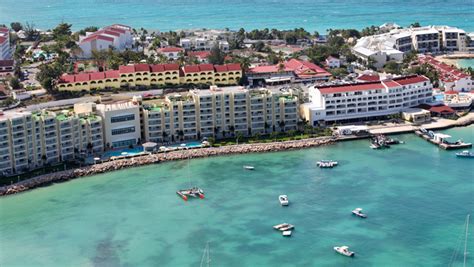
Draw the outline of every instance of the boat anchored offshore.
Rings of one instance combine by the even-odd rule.
[[[273,226],[274,229],[279,231],[282,232],[282,235],[287,237],[291,236],[292,232],[291,230],[294,229],[294,225],[287,223],[284,223],[280,224]]]
[[[282,206],[288,206],[289,204],[289,200],[287,195],[280,195],[279,197],[279,201]]]
[[[244,169],[249,170],[254,170],[255,169],[254,166],[244,165],[246,166],[243,166]]]
[[[322,160],[317,162],[317,166],[321,168],[332,168],[338,165],[338,162],[337,161],[329,160]]]
[[[458,157],[473,158],[474,158],[474,152],[472,152],[465,150],[467,151],[464,151],[456,153],[457,158]]]
[[[352,213],[352,214],[361,218],[367,218],[367,215],[362,212],[362,208],[357,208],[353,210]]]
[[[200,199],[204,199],[204,191],[201,189],[197,187],[192,187],[194,188],[188,189],[178,190],[176,193],[182,198],[186,201],[187,201],[189,196],[196,198],[199,197]]]
[[[347,246],[343,246],[339,247],[334,247],[334,250],[338,253],[345,256],[352,257],[356,254],[355,253],[351,251],[349,251],[349,247]]]

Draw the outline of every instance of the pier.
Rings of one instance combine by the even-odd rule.
[[[424,129],[422,129],[415,131],[416,135],[433,144],[437,145],[441,148],[447,150],[461,149],[470,148],[472,147],[472,143],[465,143],[461,141],[458,141],[454,143],[446,141],[446,139],[452,137],[450,136],[445,134],[429,132]]]

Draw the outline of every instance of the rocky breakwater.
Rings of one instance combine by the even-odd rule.
[[[14,194],[39,187],[72,179],[131,167],[153,164],[168,161],[181,160],[191,158],[200,158],[212,156],[251,153],[273,152],[285,150],[306,148],[331,144],[336,140],[328,137],[290,141],[267,143],[247,144],[233,145],[218,147],[212,147],[193,149],[180,149],[163,153],[149,154],[136,157],[120,159],[69,170],[62,171],[54,173],[42,175],[0,188],[0,196]]]

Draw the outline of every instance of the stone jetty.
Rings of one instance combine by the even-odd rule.
[[[213,156],[252,153],[274,152],[279,151],[295,149],[299,149],[326,145],[334,143],[335,139],[330,137],[323,137],[321,138],[314,138],[301,140],[267,143],[245,144],[224,146],[220,147],[209,147],[193,149],[180,149],[168,152],[153,153],[129,158],[118,159],[106,162],[79,168],[73,169],[42,175],[15,183],[11,185],[0,187],[0,196],[13,194],[56,183],[62,182],[80,177],[88,176],[126,168],[146,165],[169,161],[181,160],[191,158],[200,158]]]

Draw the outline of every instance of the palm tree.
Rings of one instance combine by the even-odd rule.
[[[234,135],[235,129],[236,128],[232,125],[231,124],[228,128],[232,135]]]
[[[267,133],[267,129],[271,127],[270,126],[267,122],[264,123],[264,127],[265,135]]]
[[[166,139],[168,134],[167,133],[163,131],[162,134],[163,143]]]
[[[220,129],[218,128],[220,127],[214,127],[214,136],[215,138],[218,134]]]
[[[284,132],[285,126],[285,122],[283,121],[279,121],[281,122],[278,122],[279,127],[282,132]]]
[[[184,133],[184,131],[183,130],[179,130],[178,129],[177,134],[179,137],[181,141],[183,141]]]
[[[239,131],[235,134],[236,138],[236,142],[238,145],[238,140],[243,138],[243,134]]]

